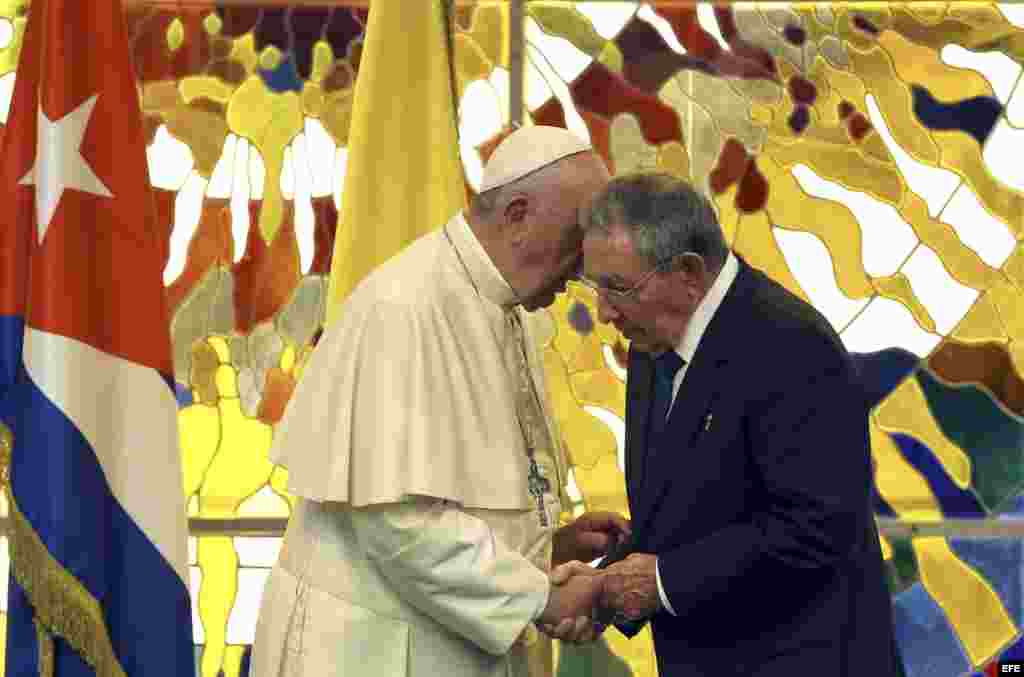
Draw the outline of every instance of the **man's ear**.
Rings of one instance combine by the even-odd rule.
[[[706,263],[702,257],[696,253],[688,252],[675,257],[673,269],[683,275],[687,281],[698,282],[703,281],[708,272]]]

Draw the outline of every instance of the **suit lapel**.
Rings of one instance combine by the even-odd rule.
[[[700,431],[722,385],[716,374],[726,364],[726,360],[699,348],[684,378],[660,440],[648,440],[647,459],[643,482],[637,494],[640,498],[634,523],[640,526],[640,533],[644,533],[647,523],[659,504],[677,472],[681,461],[690,450]]]
[[[646,452],[643,481],[636,491],[637,510],[632,515],[636,533],[643,534],[679,469],[683,458],[690,452],[694,442],[705,425],[715,401],[725,388],[730,387],[721,376],[731,356],[742,349],[737,340],[741,339],[752,278],[750,268],[740,259],[740,268],[735,281],[711,321],[687,369],[660,440],[645,440]],[[650,412],[649,382],[645,406],[637,408]],[[647,419],[646,415],[642,424],[646,427]]]
[[[651,392],[654,363],[648,353],[631,349],[628,362],[627,381],[627,406],[626,417],[627,425],[625,445],[627,491],[632,514],[635,504],[640,500],[646,455],[648,448],[647,433],[651,404]]]

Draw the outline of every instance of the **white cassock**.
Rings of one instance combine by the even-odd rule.
[[[552,425],[537,342],[531,339],[530,317],[517,307],[526,333],[526,360],[542,406],[533,410],[546,442],[532,445],[544,480],[533,496],[529,490],[529,463],[522,420],[526,388],[519,341],[506,313],[513,310],[514,295],[460,213],[444,228],[425,235],[373,272],[346,300],[342,316],[325,331],[306,368],[276,433],[270,459],[290,471],[288,489],[298,497],[280,556],[265,586],[255,638],[251,672],[254,677],[333,675],[381,677],[544,677],[552,672],[550,641],[532,626],[547,604],[552,532],[558,525],[566,467],[559,435]]]

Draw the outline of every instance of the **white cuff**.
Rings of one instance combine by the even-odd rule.
[[[660,600],[662,605],[668,612],[674,616],[676,615],[670,604],[662,586],[660,574],[660,563],[656,558],[656,581]]]
[[[549,584],[542,596],[541,602],[533,618],[533,622],[538,622],[546,609],[550,600],[551,590],[551,584]]]

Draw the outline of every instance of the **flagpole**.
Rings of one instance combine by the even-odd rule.
[[[525,0],[510,0],[509,9],[509,25],[508,29],[509,39],[509,75],[510,79],[509,92],[509,122],[514,129],[522,126],[524,117],[525,55]]]

